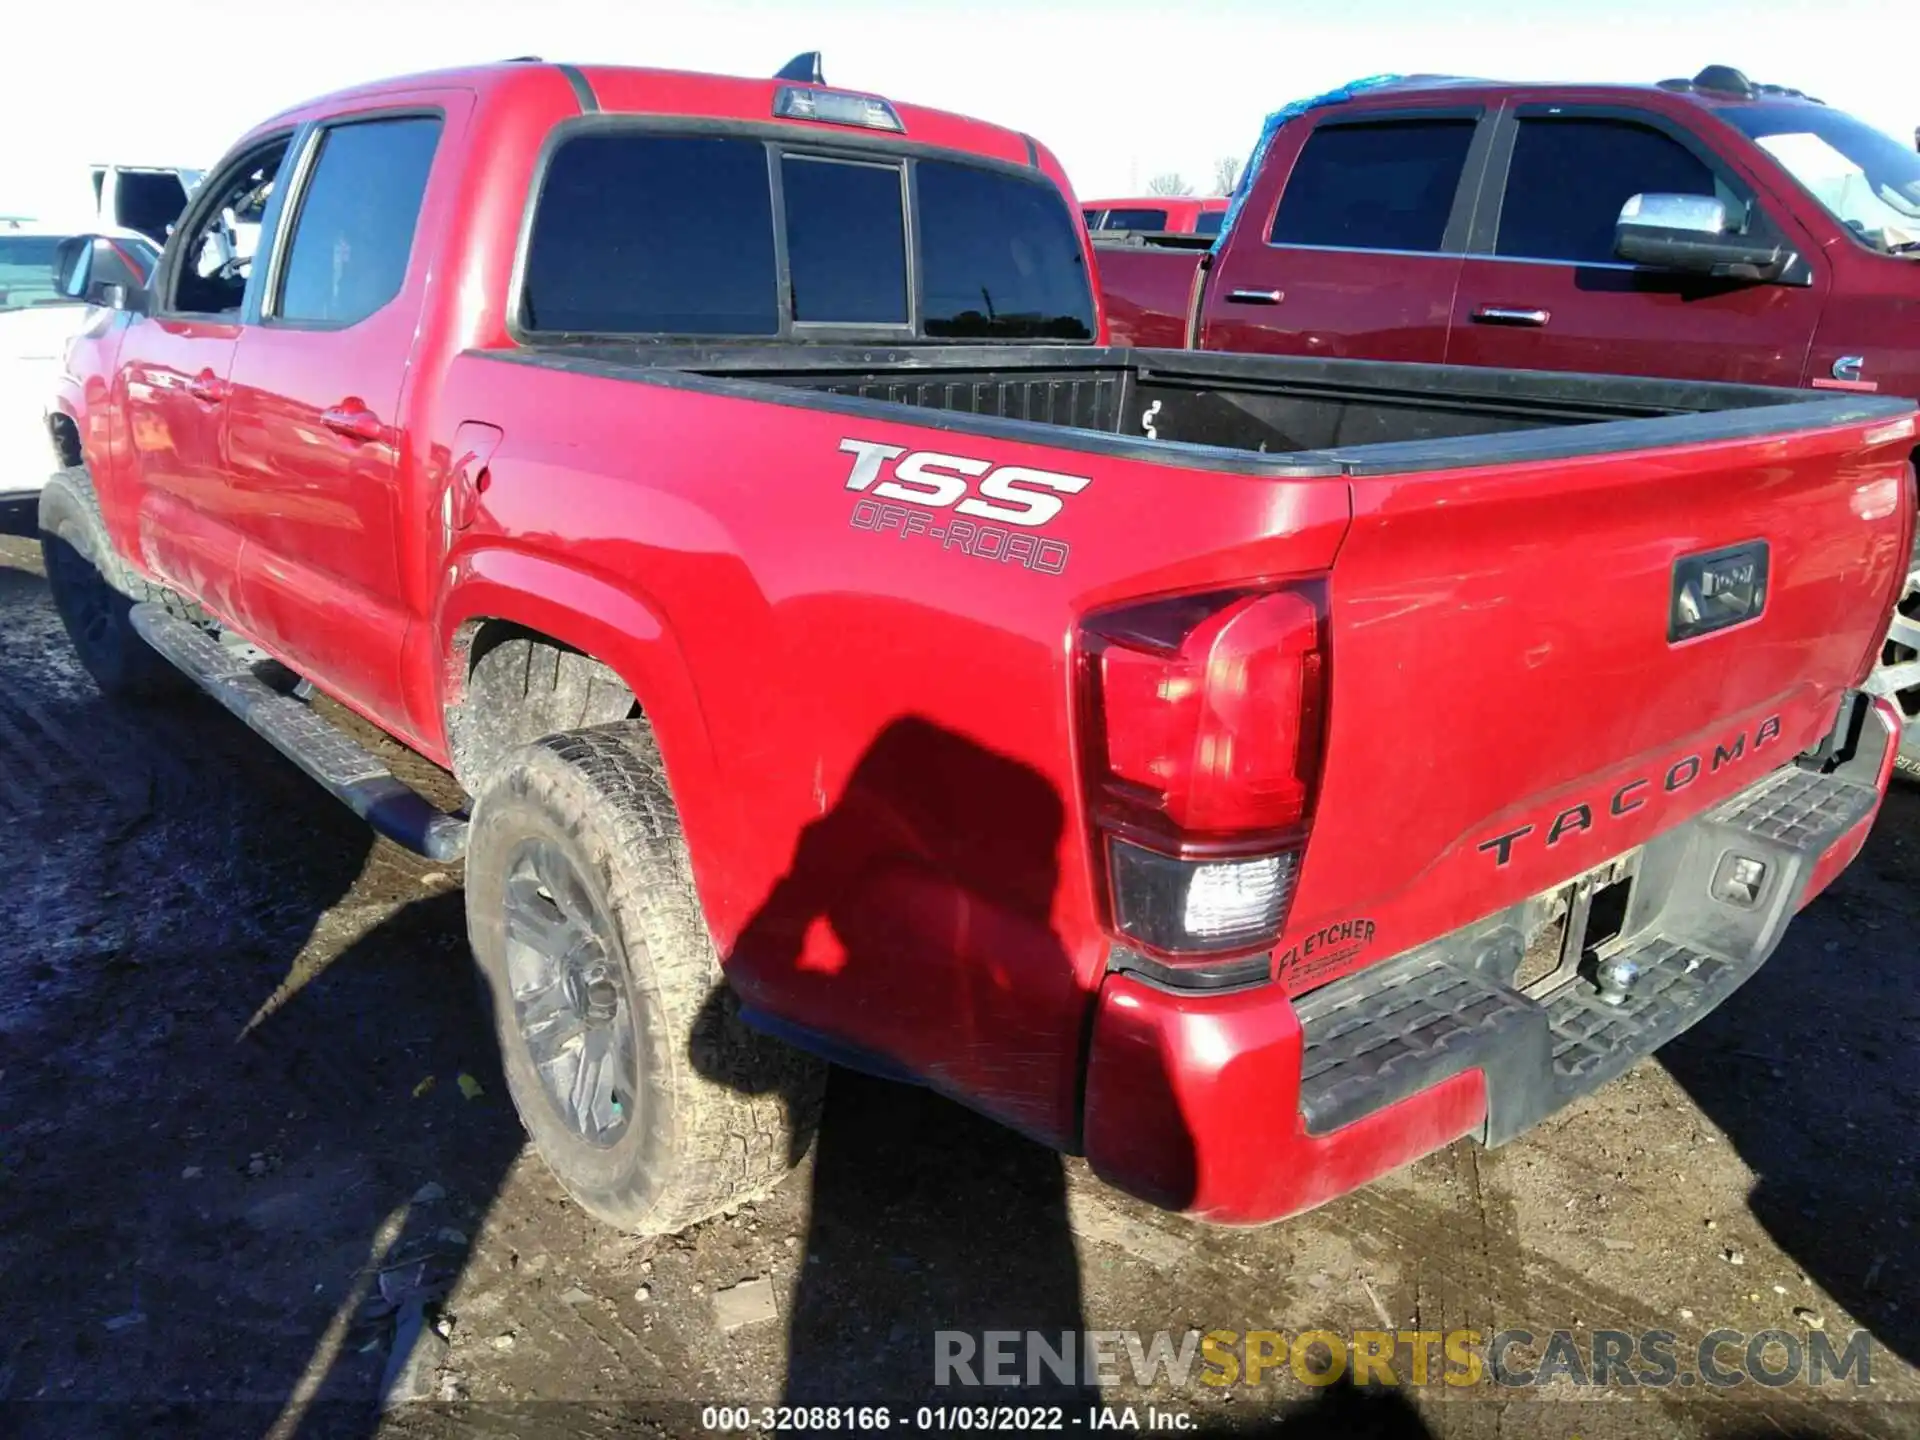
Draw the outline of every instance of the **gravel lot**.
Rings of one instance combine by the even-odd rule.
[[[1913,929],[1920,886],[1920,791],[1894,795],[1861,862],[1799,922],[1758,979],[1659,1058],[1515,1144],[1491,1154],[1464,1143],[1310,1216],[1255,1232],[1202,1228],[1110,1193],[1085,1171],[930,1095],[837,1074],[816,1153],[773,1199],[670,1240],[624,1238],[578,1214],[522,1142],[468,972],[458,876],[380,842],[211,702],[142,715],[109,708],[72,661],[29,541],[0,538],[0,1167],[0,1433],[357,1435],[698,1433],[701,1405],[929,1400],[935,1329],[1164,1329],[1675,1330],[1683,1359],[1705,1331],[1871,1332],[1871,1387],[1627,1390],[1307,1387],[1281,1366],[1264,1387],[1108,1388],[1108,1403],[1156,1404],[1222,1430],[1397,1435],[1898,1435],[1920,1433],[1920,980]],[[1054,1389],[1040,1396],[1078,1418],[1100,1395]]]

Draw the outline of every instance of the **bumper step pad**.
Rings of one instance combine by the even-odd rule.
[[[1463,1070],[1498,1064],[1509,1052],[1524,1054],[1536,1064],[1544,1061],[1547,1044],[1538,1006],[1515,990],[1430,954],[1415,953],[1313,991],[1294,1002],[1305,1032],[1300,1103],[1309,1133],[1326,1133]]]
[[[1819,857],[1876,808],[1878,790],[1852,773],[1825,774],[1789,766],[1642,849],[1625,934],[1602,948],[1609,960],[1632,960],[1639,974],[1616,1005],[1582,975],[1536,1000],[1495,979],[1486,959],[1496,937],[1512,944],[1511,912],[1368,968],[1295,999],[1304,1034],[1300,1106],[1309,1133],[1324,1134],[1472,1068],[1484,1073],[1489,1111],[1481,1140],[1501,1144],[1624,1070],[1708,1014],[1758,969],[1779,941]],[[1765,884],[1742,904],[1709,893],[1727,855],[1752,857],[1767,866]]]
[[[1706,1014],[1752,973],[1758,962],[1745,966],[1654,934],[1637,939],[1618,953],[1638,963],[1641,975],[1619,1005],[1608,1004],[1580,980],[1569,984],[1548,1000],[1545,1008],[1551,1032],[1555,1086],[1571,1098],[1618,1075],[1651,1049]]]

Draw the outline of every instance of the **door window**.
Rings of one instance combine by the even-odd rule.
[[[284,136],[245,157],[215,183],[221,187],[208,206],[198,209],[173,265],[166,308],[178,313],[237,317],[242,310],[262,220],[290,144]]]
[[[1317,128],[1308,139],[1287,180],[1269,236],[1270,243],[1314,247],[1429,252],[1440,251],[1477,121],[1465,117],[1327,125]]]
[[[1651,126],[1612,118],[1539,117],[1520,120],[1501,209],[1495,250],[1497,255],[1585,263],[1617,263],[1613,235],[1622,206],[1636,193],[1669,193],[1717,197],[1727,202],[1730,221],[1737,227],[1745,220],[1745,204],[1719,183],[1710,167],[1680,142]]]
[[[411,116],[340,124],[323,131],[310,176],[300,195],[273,315],[282,320],[346,326],[367,318],[396,297],[404,281],[427,181],[442,124],[438,117]]]

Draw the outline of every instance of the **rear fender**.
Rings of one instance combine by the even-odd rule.
[[[664,621],[646,598],[609,580],[546,557],[500,548],[478,548],[462,553],[441,596],[437,621],[429,633],[435,648],[432,657],[416,657],[436,679],[420,729],[446,745],[448,711],[464,698],[468,645],[483,620],[508,621],[575,648],[611,668],[629,688],[654,729],[698,872],[702,855],[724,854],[723,816],[715,800],[721,793],[715,754],[690,673]],[[435,758],[445,765],[452,757],[445,753]]]

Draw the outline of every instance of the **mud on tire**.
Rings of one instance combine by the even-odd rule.
[[[193,684],[146,644],[128,619],[131,607],[138,602],[155,602],[184,617],[208,624],[206,613],[174,592],[143,580],[112,550],[92,482],[84,467],[70,467],[49,478],[39,500],[40,539],[51,595],[79,658],[103,694],[112,699],[155,698],[186,693]]]
[[[642,1234],[669,1234],[770,1191],[798,1161],[812,1137],[824,1087],[824,1065],[743,1025],[697,901],[687,853],[650,726],[636,719],[546,737],[511,751],[492,766],[474,808],[466,868],[467,926],[498,1033],[508,1086],[523,1123],[555,1176],[586,1210],[612,1225]]]
[[[474,794],[482,788],[492,768],[502,757],[543,736],[627,719],[633,712],[633,696],[614,671],[590,657],[529,634],[515,634],[485,650],[472,665],[463,702],[448,712],[448,727],[456,774]]]

